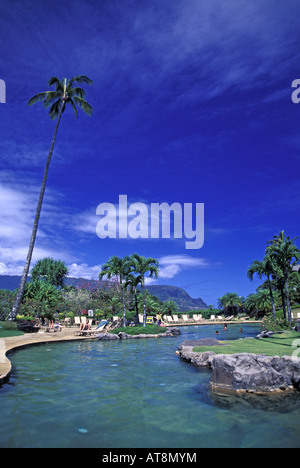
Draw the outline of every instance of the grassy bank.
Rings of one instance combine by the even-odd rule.
[[[17,329],[17,323],[15,322],[0,322],[0,339],[3,338],[15,336],[19,336],[24,335],[24,332],[21,331]]]
[[[291,356],[297,349],[297,345],[300,345],[300,334],[294,331],[289,331],[282,334],[273,335],[272,338],[262,339],[254,339],[248,338],[243,340],[227,341],[223,341],[224,346],[206,347],[208,346],[195,347],[193,351],[201,353],[208,351],[212,351],[218,354],[235,354],[242,353],[265,354],[271,356],[280,356],[287,355]],[[296,356],[300,357],[300,347]],[[297,343],[296,340],[299,340]]]

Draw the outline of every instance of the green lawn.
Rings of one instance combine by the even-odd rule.
[[[223,341],[225,346],[205,347],[206,346],[199,347],[195,347],[193,351],[201,353],[208,351],[212,351],[218,354],[235,354],[242,353],[265,354],[271,356],[275,356],[292,355],[297,349],[297,345],[300,346],[300,333],[293,331],[289,331],[282,334],[273,335],[272,338],[262,339],[249,339],[230,341]],[[297,356],[300,357],[300,347]],[[298,343],[294,341],[298,339]]]
[[[21,331],[17,329],[17,325],[16,322],[0,322],[0,339],[3,338],[15,336],[19,336],[24,335],[24,332]]]

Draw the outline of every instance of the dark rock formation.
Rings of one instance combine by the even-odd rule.
[[[99,340],[104,341],[119,340],[119,339],[118,335],[107,333],[102,334],[96,335],[96,338]]]
[[[206,340],[188,341],[181,344],[178,349],[177,354],[184,360],[198,367],[207,367],[212,369],[212,375],[210,381],[210,386],[213,392],[229,392],[240,393],[244,392],[260,394],[279,392],[287,390],[300,390],[300,359],[288,356],[280,357],[276,356],[272,357],[247,353],[235,354],[236,355],[216,354],[208,349],[205,353],[199,353],[192,351],[195,346],[213,346],[222,344],[215,340],[211,344],[211,339]]]
[[[36,322],[28,320],[23,320],[23,319],[18,321],[18,325],[17,326],[18,330],[22,331],[25,333],[37,333],[39,330],[41,328],[36,325]]]
[[[276,392],[291,389],[299,389],[300,379],[300,361],[296,362],[296,360],[289,356],[279,357],[278,356],[272,357],[261,355],[243,353],[232,355],[215,355],[211,362],[212,374],[210,382],[211,388],[216,391],[250,392],[255,393]]]

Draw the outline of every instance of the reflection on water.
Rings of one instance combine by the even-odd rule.
[[[213,392],[210,392],[210,397],[212,404],[217,405],[222,408],[230,409],[236,411],[244,410],[252,408],[270,412],[288,413],[296,410],[300,412],[300,393],[297,391],[277,393],[273,395],[257,395],[249,393],[239,394],[217,394]]]
[[[258,400],[252,396],[223,398],[212,395],[209,390],[210,370],[198,369],[181,361],[175,353],[179,344],[186,340],[214,337],[216,327],[220,331],[220,340],[240,338],[239,326],[230,326],[226,333],[220,325],[181,328],[182,335],[171,338],[102,342],[98,341],[65,343],[26,348],[11,355],[13,370],[10,382],[0,389],[1,424],[0,429],[0,447],[74,447],[119,448],[129,447],[158,448],[245,447],[298,447],[300,443],[299,414],[299,401],[288,398],[278,403],[266,398]],[[248,325],[243,327],[243,336],[255,336],[259,330],[258,326]]]

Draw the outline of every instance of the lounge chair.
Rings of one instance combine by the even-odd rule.
[[[140,314],[138,315],[139,319],[139,323],[142,324],[143,324],[144,320],[144,318],[143,314]]]
[[[196,314],[198,315],[194,314],[193,317],[197,322],[201,322],[203,318],[201,314]]]
[[[67,328],[67,326],[71,326],[71,318],[65,318],[64,320],[64,324]]]
[[[182,318],[184,322],[189,322],[190,320],[189,316],[187,315],[182,315]]]
[[[79,325],[79,327],[81,323],[80,318],[79,316],[75,316],[74,319],[74,321],[75,325]]]
[[[167,316],[167,321],[170,323],[174,323],[174,321],[172,317],[171,316]]]
[[[109,322],[106,320],[102,320],[98,325],[95,330],[95,331],[99,332],[104,330],[104,328],[106,328]],[[119,317],[118,318],[119,320]]]
[[[75,336],[79,336],[92,335],[96,333],[98,333],[102,331],[108,326],[109,322],[106,320],[102,320],[95,329],[90,328],[87,330],[80,330],[76,332],[75,331]]]
[[[175,322],[179,322],[179,319],[177,315],[173,315],[173,321]]]

